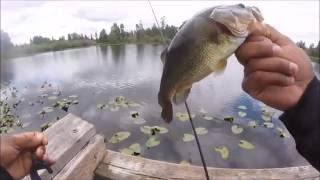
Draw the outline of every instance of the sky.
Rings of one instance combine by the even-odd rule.
[[[136,24],[141,20],[145,27],[151,26],[155,21],[150,7],[147,1],[74,1],[5,1],[1,0],[1,29],[8,33],[13,43],[18,44],[28,43],[30,38],[37,35],[56,38],[73,32],[87,34],[99,33],[103,27],[108,31],[114,22],[123,23],[126,30],[133,30]],[[190,18],[199,11],[208,7],[225,4],[236,4],[241,2],[246,5],[255,6],[259,8],[263,15],[266,22],[291,38],[295,41],[303,40],[308,45],[312,43],[318,44],[319,38],[319,0],[299,1],[237,1],[158,1],[150,0],[158,19],[165,16],[167,23],[170,25],[180,26],[182,22]]]

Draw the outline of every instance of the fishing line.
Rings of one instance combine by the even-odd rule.
[[[207,169],[206,163],[202,152],[201,146],[199,141],[198,136],[195,129],[191,115],[189,107],[187,103],[187,101],[185,101],[185,106],[187,110],[187,112],[189,116],[190,123],[194,134],[195,136],[196,141],[200,155],[204,170],[205,171],[206,179],[209,180],[209,175]]]
[[[205,173],[206,179],[208,180],[210,179],[209,176],[207,169],[206,163],[203,155],[199,139],[195,129],[193,121],[191,115],[189,107],[187,101],[185,101],[185,105],[189,118],[192,129],[196,140],[197,145],[200,155],[202,163]],[[152,12],[158,28],[158,30],[160,33],[161,38],[164,43],[165,43],[165,40],[163,34],[161,30],[156,16],[154,10],[150,1],[151,0],[148,0],[150,8],[151,8]]]

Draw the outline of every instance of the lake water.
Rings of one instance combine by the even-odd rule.
[[[187,142],[182,141],[184,133],[192,133],[190,123],[181,121],[176,118],[170,124],[166,124],[160,117],[160,108],[157,102],[157,96],[162,70],[162,65],[159,57],[164,45],[127,45],[123,46],[97,46],[54,52],[50,52],[6,61],[1,63],[1,79],[2,89],[1,98],[5,99],[4,90],[9,97],[8,102],[11,104],[23,100],[13,111],[25,125],[23,129],[15,128],[14,132],[34,130],[39,130],[42,124],[53,121],[64,116],[68,113],[72,113],[94,124],[98,132],[102,134],[108,139],[115,133],[119,131],[131,131],[131,136],[127,139],[116,144],[108,143],[107,148],[117,151],[127,147],[136,142],[140,144],[142,148],[141,156],[154,159],[178,163],[183,160],[188,161],[193,164],[201,165],[200,157],[195,141]],[[275,111],[272,121],[275,127],[271,128],[260,126],[255,128],[247,126],[249,121],[256,120],[257,124],[263,124],[265,120],[261,119],[261,109],[265,105],[254,100],[241,90],[242,68],[232,55],[224,74],[217,76],[212,75],[194,85],[188,100],[192,112],[195,116],[194,121],[196,127],[204,127],[208,130],[207,134],[199,136],[206,161],[208,166],[217,167],[248,168],[269,168],[305,165],[306,161],[296,152],[293,138],[281,138],[276,128],[285,126],[276,118],[281,112]],[[169,133],[156,135],[160,142],[158,146],[151,148],[145,146],[148,136],[140,131],[140,127],[145,125],[152,126],[156,125],[168,128]],[[67,112],[57,108],[43,116],[37,114],[43,107],[52,106],[57,100],[67,98],[71,95],[78,95],[73,98],[79,100],[79,104],[72,105]],[[116,111],[108,109],[98,109],[96,104],[107,103],[120,95],[127,99],[140,104],[140,107],[123,107]],[[231,130],[232,123],[217,119],[207,120],[203,118],[203,110],[207,111],[206,116],[214,116],[220,118],[231,116],[235,117],[235,123],[243,127],[244,131],[239,134],[233,134]],[[228,158],[224,159],[213,149],[218,146],[224,146],[228,148],[230,153]],[[135,124],[131,117],[130,111],[138,111],[140,115],[146,122],[142,124]],[[250,142],[254,145],[254,149],[248,150],[240,148],[238,144],[240,140],[245,140]],[[15,86],[18,91],[15,98],[8,95],[9,88]],[[174,106],[174,112],[186,112],[184,105]],[[58,91],[62,92],[57,99],[48,99],[47,95],[51,96]],[[238,111],[246,112],[246,116],[240,118]],[[248,110],[242,110],[237,107],[241,105],[247,106]],[[39,97],[42,93],[43,97]]]

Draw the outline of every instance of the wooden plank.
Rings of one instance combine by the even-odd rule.
[[[52,158],[56,160],[56,162],[52,167],[54,173],[50,174],[44,170],[38,171],[38,172],[42,179],[52,179],[58,172],[62,170],[67,163],[83,148],[96,133],[96,131],[93,125],[72,114],[69,114],[63,118],[55,123],[49,128],[44,132],[47,136],[49,141],[47,148],[48,153]],[[30,179],[29,176],[25,179]]]
[[[199,166],[186,165],[182,165],[147,159],[139,157],[125,155],[120,153],[108,150],[107,155],[97,168],[95,172],[96,176],[96,179],[124,179],[128,180],[135,179],[181,179],[196,180],[205,179],[203,168]],[[312,166],[302,166],[298,167],[279,168],[263,169],[238,169],[216,168],[210,167],[208,168],[209,174],[212,179],[227,179],[225,180],[234,179],[280,179],[319,179],[320,177],[319,172],[315,170]]]
[[[101,162],[105,154],[106,153],[105,148],[104,138],[100,135],[96,135],[90,140],[89,144],[74,157],[54,178],[54,180],[63,180],[61,179],[76,180],[83,179],[88,180],[93,179],[94,173],[93,173],[97,166],[99,162]]]

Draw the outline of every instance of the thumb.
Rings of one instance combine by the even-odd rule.
[[[257,35],[264,36],[271,40],[274,43],[280,46],[284,46],[293,43],[293,41],[289,38],[281,33],[271,26],[267,24],[256,22],[258,23],[254,23],[250,24],[249,28],[249,32],[253,35]]]
[[[26,132],[28,133],[24,133],[15,135],[12,136],[12,141],[11,143],[16,147],[20,149],[20,150],[33,149],[37,148],[39,146],[43,145],[47,145],[48,143],[47,137],[42,133],[38,132]]]

